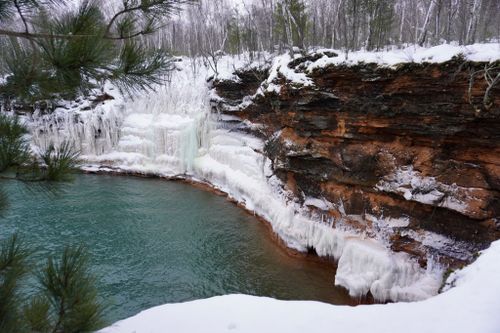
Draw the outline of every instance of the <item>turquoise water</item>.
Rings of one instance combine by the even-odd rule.
[[[0,181],[0,185],[9,196],[10,206],[4,217],[0,219],[0,239],[5,238],[17,231],[36,253],[32,258],[34,267],[42,265],[47,255],[56,255],[66,244],[85,244],[91,254],[91,271],[97,276],[99,293],[109,306],[106,313],[107,323],[128,317],[153,306],[173,302],[179,302],[225,294],[241,293],[286,299],[319,300],[337,304],[353,304],[344,291],[334,287],[334,267],[320,262],[293,257],[280,248],[262,222],[220,196],[183,183],[152,179],[113,176],[77,175],[74,182],[58,186],[54,192],[27,187],[18,181]]]

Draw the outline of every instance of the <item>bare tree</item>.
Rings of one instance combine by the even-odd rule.
[[[191,9],[184,12],[182,19],[174,21],[164,27],[165,44],[176,53],[191,55],[200,55],[207,47],[206,38],[211,38],[215,49],[223,48],[226,53],[234,53],[283,50],[292,46],[315,46],[352,49],[367,48],[379,49],[387,45],[414,43],[422,45],[434,45],[438,43],[457,41],[462,44],[486,41],[500,37],[500,1],[496,0],[300,0],[305,6],[304,17],[295,15],[292,3],[299,0],[255,0],[235,9],[228,0],[199,0],[204,16],[195,13],[199,9]],[[225,45],[220,42],[227,38]]]

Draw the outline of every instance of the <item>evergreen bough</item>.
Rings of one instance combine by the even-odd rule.
[[[0,243],[0,333],[20,333],[27,332],[50,333],[66,333],[91,332],[103,326],[103,306],[98,300],[94,277],[89,272],[86,252],[82,246],[65,248],[60,258],[49,257],[46,264],[38,274],[38,282],[39,294],[24,303],[19,292],[20,283],[29,271],[28,262],[30,253],[16,235]]]
[[[28,132],[27,128],[21,123],[18,117],[2,114],[0,114],[0,177],[11,170],[15,172],[15,178],[24,181],[66,181],[71,179],[70,176],[78,161],[79,154],[69,142],[64,142],[58,146],[51,144],[38,156],[33,156],[27,140],[25,136]],[[0,193],[0,207],[5,202]]]
[[[30,155],[29,152],[29,146],[24,137],[28,130],[20,123],[18,118],[0,114],[0,172],[4,171],[10,167],[15,166],[20,166],[28,161]]]
[[[22,333],[27,332],[50,333],[67,333],[90,332],[103,327],[103,307],[98,299],[94,279],[88,269],[88,257],[83,246],[65,248],[60,258],[49,257],[45,266],[37,273],[39,294],[26,301],[19,291],[24,278],[29,272],[29,257],[31,253],[16,234],[0,242],[0,333]],[[0,174],[12,168],[16,170],[16,179],[61,181],[66,180],[79,155],[73,152],[71,145],[65,143],[57,148],[51,146],[41,155],[42,167],[40,169],[37,159],[30,163],[31,155],[25,136],[27,129],[20,123],[19,118],[0,114]],[[7,196],[0,188],[0,218],[7,207]]]
[[[123,0],[115,13],[107,2],[94,0],[83,0],[77,9],[71,0],[0,0],[0,78],[4,76],[3,83],[0,83],[0,96],[5,100],[15,99],[25,102],[56,98],[73,99],[80,95],[86,95],[97,88],[102,88],[106,82],[111,82],[124,93],[153,89],[155,85],[164,82],[166,75],[172,68],[171,58],[166,50],[158,48],[146,38],[159,30],[170,16],[178,12],[183,4],[194,2],[196,0]]]

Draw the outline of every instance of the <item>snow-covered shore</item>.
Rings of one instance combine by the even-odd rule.
[[[381,305],[369,305],[353,307],[331,305],[318,302],[294,301],[282,301],[266,298],[242,295],[229,295],[185,303],[164,305],[147,310],[135,316],[117,323],[101,331],[101,333],[158,333],[167,332],[176,333],[249,332],[297,333],[310,332],[352,332],[389,333],[393,332],[438,333],[448,332],[461,333],[499,333],[500,327],[500,241],[497,241],[478,258],[476,262],[454,274],[448,279],[456,286],[443,293],[424,301],[409,303],[396,303]]]
[[[57,110],[53,115],[38,115],[31,120],[34,147],[44,147],[51,142],[60,143],[69,139],[82,151],[85,170],[109,170],[182,177],[210,184],[270,223],[273,229],[288,246],[301,251],[314,248],[319,255],[332,257],[339,261],[334,283],[347,288],[354,298],[370,292],[377,300],[416,301],[422,302],[355,307],[341,307],[312,302],[286,302],[240,295],[224,296],[182,304],[167,305],[148,310],[103,332],[217,332],[231,330],[246,332],[268,332],[322,331],[419,332],[499,332],[492,329],[499,326],[491,309],[500,310],[499,304],[492,295],[499,294],[499,268],[494,267],[500,256],[500,246],[497,241],[477,262],[460,273],[456,288],[434,298],[441,284],[442,270],[432,264],[432,257],[426,271],[406,254],[391,252],[382,235],[367,235],[344,226],[341,221],[333,221],[310,215],[306,207],[291,199],[272,172],[269,161],[263,154],[263,141],[237,131],[221,116],[210,113],[210,92],[204,79],[212,74],[200,66],[197,73],[190,72],[192,67],[185,58],[180,71],[173,74],[172,84],[168,88],[138,97],[133,101],[116,100],[88,111],[86,105]],[[292,81],[298,77],[285,68],[290,55],[275,59],[270,72],[280,73]],[[393,56],[367,54],[356,56],[350,54],[356,62],[373,60],[381,65],[392,65]],[[324,56],[307,67],[312,70],[317,67],[343,63],[341,58]],[[342,212],[343,202],[327,202],[322,198],[309,198],[309,202],[334,208]],[[438,53],[440,61],[449,60],[460,47],[442,47]],[[407,61],[437,61],[436,57],[412,55]],[[234,68],[230,59],[223,60],[220,66],[229,75]],[[469,47],[470,59],[479,59],[478,53],[483,46]],[[498,50],[499,44],[491,44],[488,51]],[[267,82],[265,89],[273,89],[272,82]],[[426,53],[434,54],[438,49]]]
[[[30,123],[34,149],[46,147],[51,143],[59,144],[69,140],[81,151],[84,162],[82,169],[90,171],[106,171],[142,173],[164,177],[182,177],[209,184],[270,223],[274,232],[291,248],[304,252],[312,248],[321,256],[332,257],[339,262],[334,284],[347,288],[353,297],[361,297],[370,292],[378,301],[413,301],[425,299],[436,294],[441,283],[442,269],[429,258],[430,265],[425,270],[406,253],[393,253],[382,235],[367,235],[344,224],[342,220],[334,221],[323,216],[312,216],[307,207],[299,203],[285,190],[277,177],[273,175],[270,160],[264,156],[264,141],[243,133],[232,126],[237,126],[210,111],[210,91],[204,79],[211,74],[201,66],[195,75],[187,59],[179,65],[181,70],[173,73],[172,85],[126,102],[114,100],[91,110],[71,106],[69,110],[59,109],[49,115],[35,115]],[[310,202],[321,202],[343,212],[343,202],[330,203],[320,198],[310,198]],[[231,59],[226,59],[222,65],[232,69]]]

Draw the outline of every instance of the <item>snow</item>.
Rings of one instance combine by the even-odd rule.
[[[433,249],[436,251],[446,253],[450,256],[459,260],[468,261],[472,260],[475,252],[467,242],[456,240],[433,232],[422,230],[417,231],[411,230],[404,230],[400,232],[401,236],[415,240],[423,245]]]
[[[433,177],[426,177],[416,170],[411,165],[401,167],[396,170],[390,175],[376,185],[376,190],[396,193],[401,195],[407,200],[420,202],[426,204],[435,205],[462,213],[468,213],[470,210],[468,205],[476,199],[470,189],[458,186],[455,184],[450,185],[439,182]],[[462,201],[463,193],[467,193],[467,197],[470,203]]]
[[[387,254],[388,250],[372,240],[351,240],[347,244],[339,261],[337,272],[335,278],[335,284],[344,286],[349,290],[349,294],[354,297],[359,297],[367,294],[368,290],[377,299],[403,299],[410,300],[415,298],[424,299],[433,294],[440,286],[440,280],[433,276],[432,266],[428,268],[428,274],[422,277],[418,266],[405,265],[404,263],[410,260],[407,254],[401,252],[391,256]],[[414,295],[417,290],[421,292],[421,295]]]
[[[307,75],[316,70],[330,66],[353,66],[361,64],[373,63],[381,67],[393,68],[402,63],[442,63],[450,60],[455,56],[461,55],[468,61],[492,62],[500,59],[500,43],[479,43],[465,46],[453,43],[444,44],[428,48],[412,45],[402,48],[394,48],[382,51],[368,51],[364,50],[349,52],[340,50],[326,49],[310,50],[307,54],[313,56],[320,56],[316,61],[304,60],[299,69],[289,65],[293,61],[304,56],[297,50],[293,55],[287,53],[274,57],[269,68],[269,74],[252,98],[258,95],[263,95],[267,93],[280,94],[282,86],[280,79],[287,80],[289,89],[305,86],[314,87],[314,81]],[[234,75],[234,70],[248,66],[256,68],[265,68],[268,61],[255,61],[247,65],[238,58],[231,67],[221,65],[223,69],[217,78],[237,81],[238,77]],[[236,110],[246,107],[251,103],[250,99],[232,108]],[[264,54],[263,59],[269,59],[269,54]],[[456,204],[449,203],[455,207]]]
[[[313,86],[314,84],[312,80],[304,73],[298,72],[288,67],[288,65],[291,61],[300,56],[300,54],[296,54],[293,58],[288,53],[283,55],[275,57],[271,67],[269,76],[262,86],[263,86],[265,91],[278,93],[280,92],[281,86],[275,82],[278,78],[283,77],[289,82],[293,85],[306,86]]]
[[[398,227],[407,227],[410,223],[409,217],[403,216],[399,218],[389,218],[385,219],[386,223],[391,227],[393,228]]]
[[[252,56],[248,53],[244,53],[234,57],[228,56],[227,55],[219,57],[218,65],[217,68],[218,72],[215,77],[219,80],[230,80],[239,81],[238,77],[234,74],[235,70],[261,70],[268,67],[268,65],[271,61],[272,55],[267,52],[259,52],[258,54]]]
[[[307,197],[304,203],[305,206],[313,206],[325,211],[326,211],[333,208],[333,204],[325,199],[323,198],[320,199],[318,198]]]
[[[337,53],[338,57],[329,57],[325,55],[316,61],[309,63],[307,70],[309,72],[315,69],[325,67],[331,65],[355,65],[361,63],[374,63],[386,67],[392,67],[401,63],[422,63],[426,62],[439,63],[445,62],[458,55],[462,54],[466,59],[471,61],[492,62],[500,59],[500,43],[479,43],[477,44],[463,46],[452,44],[444,44],[428,48],[413,45],[400,49],[395,48],[385,51],[367,51],[363,50],[346,53],[347,52],[336,50],[317,50],[318,53],[329,51]]]
[[[365,305],[354,307],[329,305],[324,303],[305,301],[281,301],[269,298],[241,295],[229,295],[177,304],[169,304],[149,309],[102,330],[101,333],[147,333],[174,332],[178,333],[215,332],[234,332],[243,333],[266,332],[285,333],[322,332],[350,332],[391,333],[395,332],[416,333],[440,333],[444,332],[465,333],[498,333],[500,329],[500,296],[500,240],[491,244],[472,265],[450,275],[446,292],[424,301],[409,303],[394,303],[382,305]]]

